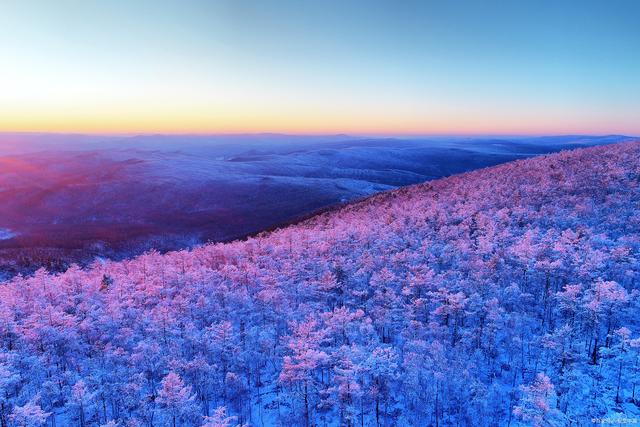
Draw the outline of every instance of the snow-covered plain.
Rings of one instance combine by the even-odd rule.
[[[0,240],[5,240],[13,238],[15,235],[16,234],[11,231],[12,230],[0,228]]]

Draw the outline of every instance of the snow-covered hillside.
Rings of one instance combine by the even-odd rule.
[[[254,426],[397,426],[592,425],[592,419],[640,419],[636,386],[640,379],[640,143],[626,143],[554,154],[510,163],[375,195],[365,200],[253,239],[164,254],[149,253],[128,261],[98,263],[86,270],[75,268],[56,276],[43,271],[0,285],[0,419],[10,425],[229,426],[245,423]]]
[[[0,228],[12,230],[12,237],[0,240],[0,276],[31,273],[40,267],[62,272],[73,262],[85,264],[98,257],[116,259],[130,258],[152,248],[161,251],[184,249],[199,243],[227,241],[294,221],[324,208],[386,190],[569,147],[604,144],[630,139],[619,135],[596,137],[572,136],[562,137],[491,139],[455,138],[431,140],[354,138],[342,135],[313,137],[280,135],[172,136],[105,137],[74,135],[0,134]]]

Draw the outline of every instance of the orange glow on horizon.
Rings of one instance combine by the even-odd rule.
[[[640,26],[635,23],[638,9],[630,4],[613,8],[604,3],[579,10],[568,6],[528,4],[493,7],[443,2],[275,2],[267,7],[261,2],[156,2],[152,7],[142,2],[4,2],[0,12],[0,39],[4,41],[0,58],[0,132],[38,132],[104,134],[186,134],[259,133],[385,135],[477,135],[640,134],[640,83],[637,52]]]
[[[606,124],[595,120],[587,123],[564,123],[560,120],[541,122],[534,119],[512,117],[498,122],[485,115],[465,119],[445,116],[429,118],[414,115],[402,117],[373,114],[354,115],[344,114],[327,115],[323,114],[316,115],[303,113],[291,114],[266,113],[245,115],[229,113],[198,114],[181,112],[165,112],[160,114],[124,114],[96,115],[87,114],[68,117],[63,114],[43,116],[16,115],[12,117],[6,114],[0,115],[0,132],[25,132],[129,135],[134,134],[189,134],[193,135],[270,133],[318,135],[324,134],[379,135],[411,136],[416,135],[536,135],[581,134],[620,134],[635,135],[634,125],[625,123]]]

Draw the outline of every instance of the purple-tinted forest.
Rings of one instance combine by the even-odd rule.
[[[17,277],[0,286],[0,426],[208,426],[494,426],[499,425],[570,426],[591,425],[592,419],[615,416],[640,419],[640,325],[638,301],[640,270],[640,143],[624,143],[558,153],[514,162],[383,193],[289,227],[245,240],[162,254],[152,252],[127,261],[107,261],[53,275],[41,269],[30,277]]]
[[[536,155],[559,151],[563,149],[634,140],[624,135],[588,136],[576,135],[537,137],[403,139],[399,138],[365,138],[342,135],[304,136],[274,134],[189,136],[146,135],[125,137],[43,134],[0,133],[0,282],[18,274],[31,274],[41,267],[55,273],[65,271],[73,262],[84,267],[97,258],[128,259],[152,249],[162,252],[184,249],[208,242],[229,241],[296,222],[315,213],[383,191]]]

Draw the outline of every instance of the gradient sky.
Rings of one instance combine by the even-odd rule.
[[[0,4],[0,131],[29,131],[139,133],[282,132],[295,133],[410,134],[500,134],[619,133],[640,135],[640,1],[391,1],[217,0],[199,1],[127,1],[3,0]]]

